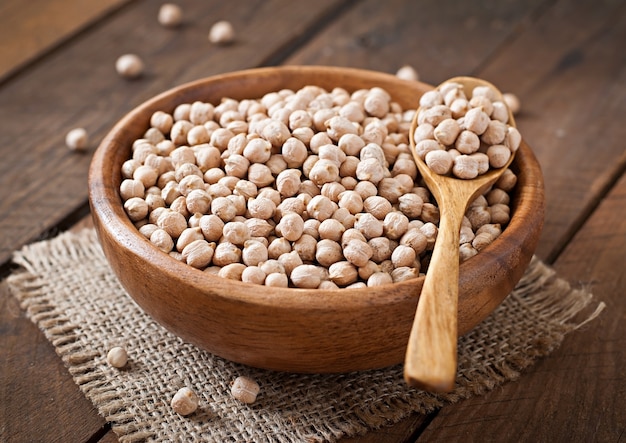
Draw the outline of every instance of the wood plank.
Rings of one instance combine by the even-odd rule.
[[[619,182],[554,264],[559,276],[572,282],[575,286],[590,289],[598,300],[606,303],[607,307],[598,318],[567,336],[559,349],[526,371],[519,381],[507,384],[482,397],[477,397],[443,409],[420,437],[420,441],[546,442],[555,441],[582,442],[621,442],[626,424],[626,392],[623,387],[626,376],[626,319],[623,295],[626,291],[624,268],[626,261],[626,175]]]
[[[412,1],[394,0],[387,1],[365,0],[356,5],[351,11],[330,24],[327,29],[287,60],[288,64],[313,64],[357,67],[394,73],[405,64],[413,66],[418,72],[422,81],[433,84],[437,84],[453,76],[473,74],[531,19],[546,1],[542,0],[504,2],[491,0],[442,2],[437,0]]]
[[[546,223],[537,253],[552,263],[583,222],[600,197],[626,167],[626,156],[623,141],[626,137],[626,127],[619,116],[626,115],[626,53],[623,49],[623,43],[626,39],[626,3],[618,0],[607,1],[600,4],[592,0],[561,0],[545,10],[535,23],[527,25],[479,74],[497,82],[503,89],[515,92],[521,99],[523,110],[516,120],[521,132],[535,151],[544,170],[546,190]]]
[[[98,415],[96,410],[91,403],[79,390],[65,366],[41,331],[28,319],[20,309],[17,300],[10,295],[6,281],[0,283],[0,400],[0,442],[19,442],[51,440],[69,442],[83,442],[89,440],[95,431],[105,425],[104,419]]]
[[[0,2],[0,15],[3,26],[0,27],[0,81],[14,73],[20,68],[39,57],[45,52],[58,45],[106,14],[118,8],[130,0],[102,0],[94,1],[72,0],[48,0],[10,1]]]
[[[0,121],[5,122],[0,133],[0,146],[5,147],[0,165],[0,249],[0,265],[7,261],[12,250],[36,238],[86,202],[87,194],[86,182],[90,156],[69,152],[64,145],[65,133],[75,127],[85,127],[90,135],[92,150],[115,122],[134,106],[164,90],[184,82],[213,74],[258,66],[270,59],[275,59],[292,43],[312,30],[342,3],[337,0],[320,0],[306,8],[293,8],[289,2],[275,0],[259,3],[238,4],[214,0],[202,2],[181,2],[187,22],[180,30],[164,29],[155,19],[159,4],[151,2],[132,3],[119,15],[64,45],[63,50],[56,51],[33,65],[23,74],[0,87]],[[136,51],[144,60],[147,68],[144,77],[133,82],[122,79],[115,73],[114,65],[118,55]],[[230,19],[237,32],[237,43],[222,48],[212,45],[207,40],[208,30],[215,20]]]
[[[99,443],[115,443],[119,442],[119,440],[116,434],[111,430],[109,430],[101,439],[97,440],[98,442]]]

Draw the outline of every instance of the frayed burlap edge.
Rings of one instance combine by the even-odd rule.
[[[474,330],[459,340],[459,369],[456,387],[451,393],[438,396],[408,388],[403,382],[401,365],[381,370],[337,375],[306,375],[274,373],[224,362],[225,374],[230,374],[230,365],[265,381],[265,388],[292,390],[291,395],[302,396],[301,385],[320,387],[319,393],[330,392],[335,394],[338,388],[356,397],[357,401],[316,398],[311,400],[323,412],[313,409],[301,411],[299,416],[267,407],[264,441],[296,441],[311,442],[334,441],[342,437],[358,435],[399,421],[412,413],[428,413],[447,404],[485,393],[504,382],[518,379],[523,370],[558,347],[566,334],[592,320],[603,310],[605,304],[599,303],[587,313],[594,296],[585,290],[572,288],[567,282],[557,277],[553,270],[535,257],[514,291],[493,314]],[[79,322],[73,320],[49,297],[47,282],[42,276],[56,271],[62,263],[105,262],[103,272],[112,273],[106,264],[93,230],[88,229],[78,233],[64,233],[54,239],[29,245],[14,254],[13,261],[22,267],[8,278],[9,287],[31,320],[38,325],[55,348],[83,393],[91,400],[122,442],[177,439],[156,429],[154,424],[140,420],[114,378],[103,369],[101,350],[85,344],[84,329]],[[497,324],[501,335],[517,340],[518,332],[507,330],[506,324],[512,313],[524,312],[533,337],[523,343],[523,352],[510,352],[510,348],[521,347],[515,343],[493,344],[483,338]],[[262,434],[243,429],[240,436],[227,434],[232,441],[246,440]],[[242,407],[242,423],[246,423],[248,412],[251,420],[258,420],[259,412]],[[201,441],[217,441],[215,434],[201,434]],[[136,307],[127,296],[129,306]],[[181,342],[179,347],[192,347]],[[221,358],[211,357],[221,363]]]

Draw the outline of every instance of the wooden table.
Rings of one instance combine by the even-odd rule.
[[[125,112],[157,92],[200,77],[246,68],[283,64],[310,64],[358,67],[393,73],[405,63],[418,69],[421,80],[434,84],[456,75],[478,75],[521,97],[523,109],[517,118],[519,128],[539,159],[545,174],[547,209],[545,228],[537,254],[574,285],[588,288],[609,307],[599,318],[568,336],[558,350],[526,371],[520,379],[484,395],[442,409],[428,416],[415,415],[395,425],[349,441],[382,442],[422,441],[573,442],[623,442],[626,438],[626,197],[626,49],[626,4],[621,0],[432,1],[396,0],[241,1],[237,2],[179,0],[185,14],[185,25],[177,29],[163,29],[155,20],[161,2],[118,0],[5,0],[0,3],[0,268],[3,279],[12,271],[11,253],[25,244],[61,232],[88,218],[87,172],[92,152],[102,137]],[[117,438],[80,391],[42,333],[27,319],[2,282],[0,286],[0,442],[60,441],[67,442],[114,442]],[[126,52],[138,53],[147,63],[146,74],[137,81],[125,81],[114,72],[115,58]],[[206,40],[211,24],[220,19],[231,20],[238,34],[235,45],[216,48]],[[85,126],[91,135],[90,151],[83,154],[71,153],[63,144],[67,130]]]

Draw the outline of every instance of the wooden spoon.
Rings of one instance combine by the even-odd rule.
[[[514,154],[502,168],[492,169],[474,179],[460,179],[434,173],[415,152],[414,132],[417,126],[417,112],[410,129],[411,149],[420,172],[427,186],[438,203],[440,214],[440,223],[436,242],[420,296],[406,351],[404,370],[404,378],[408,385],[438,393],[451,391],[454,386],[457,368],[457,326],[459,270],[459,248],[461,223],[469,203],[495,183],[513,160]],[[443,83],[453,82],[460,83],[469,99],[475,86],[490,86],[503,102],[501,92],[491,84],[483,80],[470,77],[455,77]],[[512,114],[509,110],[508,126],[515,126]]]

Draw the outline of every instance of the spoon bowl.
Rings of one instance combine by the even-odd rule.
[[[411,386],[438,393],[451,391],[454,386],[457,368],[457,325],[459,282],[459,254],[460,230],[463,218],[469,204],[477,197],[485,192],[498,180],[514,159],[514,151],[504,166],[489,171],[472,179],[462,179],[435,173],[416,152],[414,134],[418,124],[419,108],[413,120],[410,131],[411,150],[423,180],[437,201],[440,212],[440,223],[437,238],[419,300],[407,347],[404,368],[404,380]],[[501,92],[489,82],[471,77],[456,77],[446,81],[439,86],[452,82],[459,83],[466,93],[470,93],[478,86],[488,86],[494,91],[498,99],[503,101]],[[516,127],[512,113],[508,110],[508,126]]]

